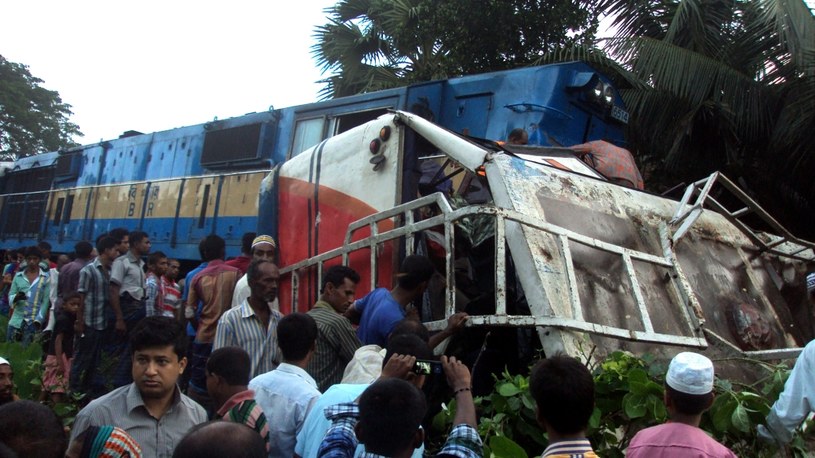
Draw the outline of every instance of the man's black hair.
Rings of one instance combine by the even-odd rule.
[[[131,333],[130,338],[132,352],[143,350],[148,348],[163,347],[172,345],[179,360],[187,354],[188,340],[185,329],[179,321],[171,317],[157,316],[151,316],[143,319],[135,326]]]
[[[113,237],[105,235],[98,239],[96,243],[96,248],[99,255],[103,254],[105,250],[115,248],[118,243]]]
[[[301,313],[293,313],[283,317],[277,325],[278,345],[285,359],[289,361],[299,361],[305,358],[314,345],[318,333],[318,329],[315,320],[309,315]]]
[[[258,279],[260,275],[260,266],[266,263],[273,264],[270,260],[264,259],[256,260],[258,259],[253,259],[248,266],[246,275],[247,277],[247,281],[254,281]]]
[[[367,452],[388,456],[394,456],[399,452],[412,447],[414,438],[427,410],[427,406],[424,394],[412,384],[404,380],[396,378],[387,378],[374,383],[361,394],[359,401],[359,418],[360,440],[365,446]]]
[[[129,233],[129,243],[131,247],[141,242],[143,239],[148,238],[148,234],[146,232],[138,230],[134,230]]]
[[[256,232],[247,232],[243,234],[241,241],[241,250],[242,254],[251,254],[252,250],[252,243],[257,236]]]
[[[412,255],[405,258],[401,265],[399,274],[397,275],[398,285],[403,288],[409,290],[413,290],[418,287],[420,283],[427,281],[432,277],[434,270],[432,263],[426,256],[416,255]]]
[[[561,355],[557,355],[542,360],[533,368],[530,380],[530,392],[535,399],[540,417],[546,421],[552,429],[561,434],[576,434],[586,429],[594,408],[594,381],[588,369],[575,358]]]
[[[125,228],[114,228],[109,231],[108,235],[112,237],[116,242],[116,244],[120,244],[123,240],[125,236],[129,237],[130,231]]]
[[[429,332],[422,322],[411,318],[404,318],[395,325],[388,337],[389,340],[395,336],[404,334],[415,335],[421,338],[425,343],[429,342]]]
[[[15,452],[19,458],[63,458],[68,443],[62,422],[52,409],[36,402],[25,400],[21,400],[3,404],[0,408],[0,443],[4,443]]]
[[[166,258],[168,258],[166,254],[160,251],[154,251],[156,252],[151,252],[147,259],[147,265],[150,266],[155,266],[161,259]]]
[[[508,137],[508,141],[510,142],[523,139],[524,137],[528,135],[525,129],[523,128],[515,128],[509,133]]]
[[[25,253],[24,256],[26,259],[31,256],[35,256],[39,258],[41,260],[43,260],[43,255],[40,249],[36,246],[30,246],[25,249]]]
[[[214,234],[210,234],[203,239],[202,243],[203,247],[202,251],[203,257],[202,256],[203,261],[207,262],[223,258],[225,254],[225,242],[223,238]]]
[[[671,399],[673,408],[679,413],[687,415],[698,415],[702,413],[710,407],[713,400],[713,392],[700,395],[695,395],[681,392],[674,389],[665,383],[665,389],[666,395]]]
[[[386,354],[383,363],[383,367],[394,354],[414,356],[418,359],[432,359],[433,355],[432,351],[427,342],[422,340],[417,334],[401,334],[399,335],[391,335],[388,340],[386,347]]]
[[[214,420],[194,426],[177,445],[173,452],[172,458],[228,457],[233,458],[265,458],[269,456],[263,439],[256,431],[241,423],[221,420]]]
[[[341,265],[337,265],[329,267],[323,274],[322,283],[320,293],[324,292],[327,284],[330,283],[336,287],[339,287],[343,285],[345,279],[348,278],[352,283],[357,284],[360,280],[359,274],[353,269],[349,267]]]
[[[77,258],[86,259],[90,258],[91,254],[93,250],[93,246],[87,241],[82,240],[76,243],[74,247],[74,252]]]
[[[206,247],[205,242],[206,239],[202,238],[199,242],[198,247],[199,255],[201,260],[204,261],[206,260],[207,256],[205,251]]]
[[[233,346],[218,348],[212,352],[207,362],[206,367],[208,372],[219,376],[225,379],[228,384],[234,386],[245,386],[249,384],[251,369],[251,359],[247,352],[242,348]]]
[[[41,251],[50,251],[53,249],[52,248],[51,244],[45,241],[42,241],[38,243],[37,246]]]
[[[63,303],[66,303],[75,298],[80,298],[83,296],[77,291],[73,291],[66,293],[63,297]]]

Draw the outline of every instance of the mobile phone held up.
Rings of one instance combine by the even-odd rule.
[[[415,374],[420,375],[442,374],[443,372],[442,366],[440,362],[436,361],[426,360],[417,359],[412,370]]]

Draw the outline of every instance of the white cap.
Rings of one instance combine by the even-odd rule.
[[[0,365],[10,365],[9,361],[1,357],[0,358]]]
[[[711,360],[701,354],[690,352],[682,352],[675,356],[672,360],[669,366],[666,381],[667,385],[677,391],[688,394],[695,395],[703,395],[712,392],[714,379],[714,369]]]

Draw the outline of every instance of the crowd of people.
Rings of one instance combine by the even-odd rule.
[[[61,256],[52,261],[49,244],[6,252],[0,313],[10,316],[6,339],[26,345],[42,342],[47,349],[43,364],[43,403],[16,399],[11,363],[0,355],[0,457],[118,457],[282,457],[423,456],[429,404],[426,383],[447,384],[447,398],[457,401],[453,427],[436,457],[482,457],[484,448],[478,432],[470,369],[455,357],[434,358],[433,348],[461,329],[468,318],[464,312],[451,316],[445,330],[430,335],[410,305],[424,294],[435,268],[426,256],[408,255],[400,266],[394,289],[378,288],[357,300],[358,273],[346,266],[331,266],[322,272],[319,299],[307,313],[280,314],[277,295],[280,272],[275,262],[277,244],[270,235],[244,234],[241,255],[226,261],[224,239],[210,234],[198,244],[202,263],[181,278],[179,261],[152,249],[146,232],[114,229],[91,242],[77,242],[72,258]],[[672,421],[639,432],[630,443],[628,456],[735,456],[699,429],[701,414],[713,404],[713,363],[700,354],[684,352],[674,357],[667,371],[665,404]],[[550,440],[543,457],[596,457],[585,433],[594,408],[594,382],[586,366],[569,356],[550,356],[533,367],[529,389],[536,402],[538,422]],[[796,394],[781,398],[762,434],[782,443],[813,407],[799,403]],[[788,391],[811,390],[814,346],[808,345],[793,373]],[[81,397],[82,407],[67,437],[58,417],[48,406],[61,403],[69,392]]]

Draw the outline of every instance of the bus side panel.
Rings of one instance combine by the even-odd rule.
[[[283,267],[292,264],[343,245],[346,229],[352,222],[376,212],[376,210],[360,200],[327,187],[319,187],[319,210],[321,230],[318,237],[314,230],[309,230],[310,223],[314,218],[313,187],[306,182],[289,178],[280,178],[279,207],[280,224],[279,231],[280,260]],[[297,310],[306,311],[316,302],[320,287],[318,283],[316,268],[299,272],[299,282]],[[370,260],[370,249],[364,248],[350,254],[348,264],[360,274],[361,279],[357,290],[359,296],[370,290],[371,279]],[[388,285],[393,274],[391,260],[394,254],[393,245],[390,241],[381,245],[377,253],[378,263],[378,283]],[[287,277],[279,290],[281,311],[288,314],[292,309],[291,280]],[[378,225],[378,230],[382,232],[393,228],[393,223],[389,220]],[[370,234],[370,230],[366,228],[355,233],[353,240],[358,240]],[[343,258],[339,257],[325,262],[324,268],[342,263]]]

